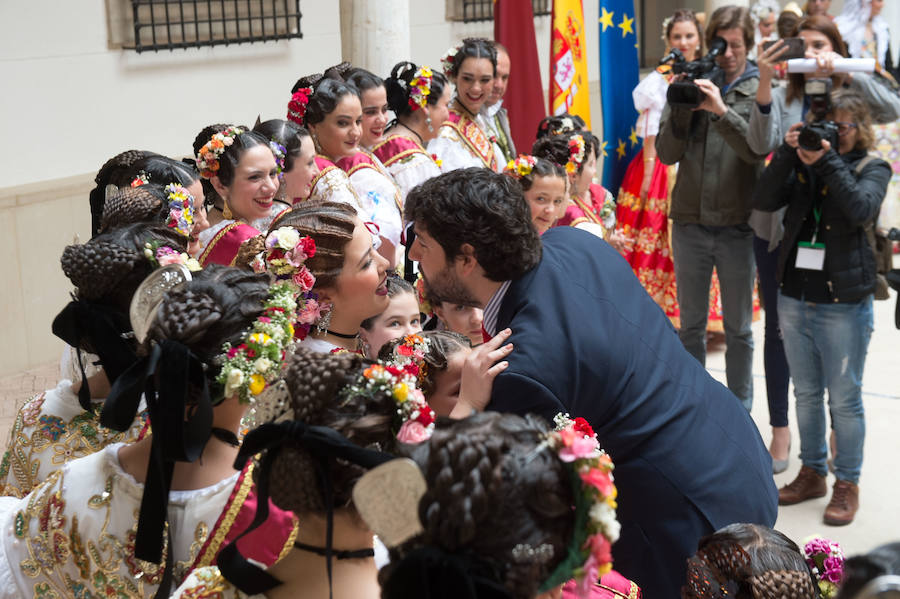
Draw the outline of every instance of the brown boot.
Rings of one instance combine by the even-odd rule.
[[[795,480],[779,490],[779,505],[792,505],[809,499],[823,497],[826,495],[827,491],[826,479],[807,466],[802,466]]]
[[[828,525],[839,526],[850,524],[853,520],[859,507],[859,486],[848,481],[838,480],[834,484],[832,497],[824,513],[824,523]]]

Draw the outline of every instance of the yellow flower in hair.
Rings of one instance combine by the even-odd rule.
[[[259,332],[252,334],[249,338],[249,342],[259,344],[264,346],[269,344],[271,341],[271,337],[264,333]]]
[[[409,393],[409,387],[404,383],[396,385],[393,389],[393,393],[394,397],[398,403],[402,403],[406,401],[408,397]]]
[[[263,376],[257,374],[253,374],[250,378],[249,390],[252,395],[257,395],[263,391],[266,386],[266,382]]]
[[[577,168],[574,162],[568,161],[565,166],[565,169],[568,174],[575,174]]]

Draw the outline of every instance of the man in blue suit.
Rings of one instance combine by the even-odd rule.
[[[413,223],[417,237],[409,250],[433,294],[448,301],[484,307],[484,328],[491,336],[509,327],[514,349],[496,377],[486,409],[523,414],[536,413],[550,419],[561,411],[588,419],[614,463],[622,534],[613,549],[615,569],[639,584],[649,599],[677,597],[685,579],[685,563],[701,537],[735,521],[773,526],[777,513],[777,493],[771,473],[771,459],[751,418],[736,397],[687,353],[664,313],[644,290],[626,262],[605,242],[588,233],[568,227],[552,229],[539,238],[531,224],[529,210],[516,181],[485,169],[473,168],[446,173],[415,188],[406,199],[406,219]],[[465,414],[483,405],[458,406]]]

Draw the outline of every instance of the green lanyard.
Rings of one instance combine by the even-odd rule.
[[[798,247],[803,247],[819,249],[825,249],[825,243],[816,243],[817,235],[819,230],[822,211],[821,205],[817,206],[814,204],[812,208],[814,217],[816,222],[812,238],[810,242],[798,242]]]

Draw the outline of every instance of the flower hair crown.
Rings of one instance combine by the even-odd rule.
[[[167,198],[169,211],[166,226],[173,229],[178,233],[189,238],[194,222],[194,198],[186,188],[176,183],[170,183],[164,188]]]
[[[430,89],[433,78],[433,72],[428,66],[421,66],[414,74],[412,79],[409,83],[409,96],[408,103],[413,112],[419,108],[425,108],[429,96],[431,91]]]
[[[569,158],[565,166],[565,169],[568,174],[573,174],[576,172],[583,162],[585,157],[585,142],[583,136],[579,134],[576,134],[571,137],[568,142]]]
[[[342,392],[343,396],[358,395],[372,398],[376,395],[383,393],[392,398],[396,405],[393,431],[396,430],[396,437],[399,442],[412,444],[423,442],[430,438],[434,430],[435,415],[417,385],[418,366],[410,362],[403,366],[390,363],[384,364],[374,364],[366,368],[357,382],[344,388]]]
[[[144,243],[143,255],[157,268],[167,266],[173,264],[180,264],[185,266],[194,273],[203,269],[196,259],[191,257],[185,252],[179,252],[167,245],[163,245],[159,240],[153,240]]]
[[[823,599],[833,599],[837,593],[842,580],[844,557],[842,549],[838,543],[819,536],[814,536],[807,539],[803,545],[803,550],[805,559],[817,581],[820,592]]]
[[[230,126],[223,131],[215,133],[210,140],[197,153],[196,163],[202,177],[208,179],[217,175],[220,166],[218,161],[227,147],[233,144],[235,138],[245,132],[241,127]]]
[[[241,403],[249,403],[271,383],[278,379],[287,349],[294,337],[293,324],[297,307],[295,286],[288,281],[279,281],[270,287],[264,306],[264,312],[251,326],[238,345],[225,344],[218,359],[223,364],[216,381],[224,386],[224,398],[237,394]]]
[[[450,76],[455,76],[456,72],[456,56],[462,48],[462,43],[447,50],[440,60],[444,73]]]
[[[572,578],[573,572],[577,582],[577,596],[584,598],[589,597],[591,588],[601,575],[607,573],[612,567],[611,545],[619,538],[620,526],[616,518],[616,490],[612,476],[613,464],[609,456],[601,449],[597,437],[589,423],[581,417],[571,420],[568,414],[559,414],[554,418],[555,430],[548,434],[544,446],[551,448],[570,469],[576,512],[573,538],[568,547],[567,555],[541,587],[542,593]]]
[[[277,279],[287,281],[296,288],[297,298],[296,319],[297,335],[301,340],[306,337],[312,325],[330,310],[330,304],[318,302],[318,295],[312,291],[315,284],[315,277],[305,265],[306,260],[316,255],[316,242],[309,236],[301,237],[297,230],[291,227],[280,227],[267,235],[264,243],[265,249],[254,257],[250,264],[251,268],[258,273],[268,272]]]
[[[421,334],[416,333],[404,336],[394,347],[389,363],[399,368],[404,369],[415,377],[420,382],[427,374],[427,364],[425,361],[425,356],[428,352],[430,348],[430,339],[423,337]]]
[[[306,112],[309,102],[309,97],[314,92],[312,88],[307,87],[299,89],[293,93],[288,105],[287,119],[299,125],[303,126]]]
[[[526,155],[520,155],[514,160],[509,161],[504,170],[504,173],[517,179],[530,175],[535,166],[536,166],[537,160],[534,156]]]

